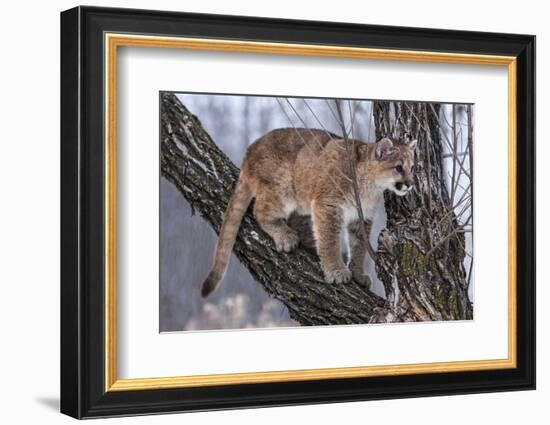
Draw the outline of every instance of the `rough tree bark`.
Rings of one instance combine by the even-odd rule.
[[[415,189],[405,197],[398,197],[391,193],[385,193],[385,205],[388,219],[386,229],[380,234],[376,268],[379,279],[383,282],[390,305],[377,310],[376,321],[415,321],[471,319],[473,315],[472,306],[467,293],[466,273],[464,269],[464,234],[456,231],[457,227],[456,217],[450,205],[450,197],[445,185],[442,162],[442,148],[438,118],[439,106],[412,102],[374,102],[373,111],[377,141],[383,137],[405,139],[408,135],[418,140],[416,161]]]
[[[243,220],[233,252],[264,289],[288,308],[291,317],[302,325],[357,324],[371,322],[375,308],[383,306],[385,301],[371,292],[365,287],[354,281],[344,285],[329,285],[324,282],[318,259],[315,255],[301,248],[290,254],[277,253],[271,240],[258,226],[249,209]],[[163,176],[173,183],[190,204],[193,211],[198,211],[218,234],[226,207],[238,177],[239,170],[216,145],[200,123],[173,94],[163,93],[161,97],[161,168]],[[202,282],[196,282],[198,292]]]

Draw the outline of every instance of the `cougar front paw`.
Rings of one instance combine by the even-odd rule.
[[[341,283],[345,283],[351,280],[352,276],[352,275],[351,271],[347,268],[343,268],[345,269],[337,269],[332,271],[326,272],[325,273],[325,281],[328,283],[335,283],[339,284]]]
[[[282,252],[289,252],[293,250],[298,244],[299,240],[297,233],[293,231],[286,232],[282,232],[277,235],[274,240],[277,251]]]

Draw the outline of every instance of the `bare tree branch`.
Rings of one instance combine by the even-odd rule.
[[[376,260],[376,255],[370,243],[369,235],[366,229],[365,218],[363,212],[355,167],[356,162],[355,153],[355,139],[349,139],[347,133],[345,124],[339,100],[335,100],[335,104],[339,122],[341,127],[345,144],[348,164],[348,170],[351,180],[352,187],[355,200],[355,204],[359,220],[359,226],[362,238],[367,247],[369,254],[373,260]]]

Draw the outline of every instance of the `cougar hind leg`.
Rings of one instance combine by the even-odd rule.
[[[296,247],[299,241],[298,235],[296,231],[289,227],[287,220],[288,212],[290,201],[283,201],[277,193],[264,191],[256,198],[254,206],[254,214],[260,226],[274,241],[276,248],[279,252],[290,252]]]

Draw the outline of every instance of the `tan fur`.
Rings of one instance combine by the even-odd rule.
[[[251,200],[255,198],[254,213],[259,225],[273,240],[278,251],[289,252],[300,242],[305,243],[309,232],[298,233],[292,223],[300,221],[290,216],[311,216],[315,245],[327,283],[342,283],[354,278],[363,282],[369,282],[363,271],[363,261],[366,254],[366,245],[360,236],[358,219],[348,165],[345,142],[336,136],[320,130],[300,129],[280,129],[269,132],[250,146],[244,159],[238,183],[225,214],[211,271],[203,285],[202,293],[205,298],[215,289],[226,271],[232,249],[241,220]],[[402,196],[413,186],[414,141],[407,145],[384,139],[375,144],[366,144],[354,141],[354,161],[364,218],[370,222],[383,198],[384,190],[389,189]],[[340,250],[340,236],[343,231],[350,233],[351,260],[349,267],[344,263]],[[400,166],[404,169],[398,173],[396,166]]]

